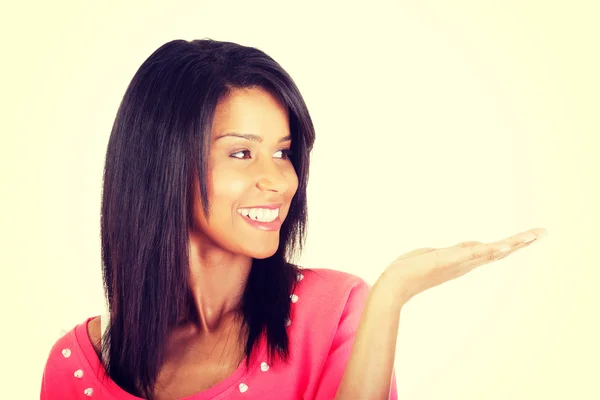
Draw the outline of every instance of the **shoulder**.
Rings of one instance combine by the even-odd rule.
[[[307,295],[314,301],[323,302],[325,299],[330,300],[343,301],[355,296],[364,297],[369,293],[370,287],[362,278],[352,274],[335,270],[322,268],[316,269],[307,269],[300,270],[296,292]]]
[[[285,370],[286,375],[302,377],[295,384],[300,385],[299,391],[304,394],[295,398],[333,398],[335,393],[324,394],[318,391],[321,386],[328,388],[338,384],[348,359],[355,334],[358,328],[370,289],[369,285],[360,277],[344,272],[327,269],[309,269],[305,268],[300,270],[297,284],[293,292],[289,326],[292,361]],[[328,385],[329,380],[337,383]]]
[[[371,287],[360,277],[344,272],[327,269],[301,269],[296,287],[291,299],[295,303],[293,309],[296,320],[303,323],[310,323],[313,327],[318,324],[321,330],[327,327],[335,331],[340,320],[349,315],[360,317]]]
[[[41,399],[53,399],[59,396],[81,396],[87,388],[87,379],[83,378],[84,373],[94,370],[89,361],[89,350],[94,351],[88,333],[88,322],[95,318],[91,317],[77,325],[67,332],[56,341],[51,348],[47,358],[43,373],[41,387]]]

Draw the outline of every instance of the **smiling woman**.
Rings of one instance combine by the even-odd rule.
[[[298,178],[289,155],[292,142],[287,109],[269,92],[261,88],[234,89],[217,105],[212,126],[213,138],[210,152],[208,169],[211,183],[208,189],[209,204],[213,205],[209,221],[200,207],[194,211],[194,231],[199,233],[197,244],[211,242],[233,254],[244,254],[254,258],[264,259],[275,253],[279,244],[279,232],[281,221],[285,220],[298,187]],[[242,134],[237,132],[256,132]]]
[[[101,225],[103,277],[109,312],[105,318],[89,317],[57,341],[50,352],[41,387],[41,399],[72,399],[88,397],[115,399],[226,399],[245,398],[278,399],[333,399],[338,391],[370,289],[359,277],[326,269],[304,270],[291,262],[303,246],[307,216],[306,193],[310,155],[315,135],[309,112],[293,80],[271,57],[254,48],[210,40],[176,40],[159,47],[140,67],[128,87],[117,114],[108,144],[102,194]],[[396,389],[389,370],[384,370],[385,380],[380,390],[395,400]]]

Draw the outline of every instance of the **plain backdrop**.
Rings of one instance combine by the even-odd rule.
[[[395,257],[420,246],[446,247],[465,240],[493,241],[536,226],[547,228],[550,235],[532,247],[413,298],[402,312],[396,359],[399,398],[415,400],[452,399],[599,399],[600,343],[598,281],[599,165],[599,8],[594,1],[318,1],[72,1],[28,2],[1,5],[0,126],[1,197],[0,284],[1,322],[0,397],[8,399],[38,399],[42,370],[51,347],[64,330],[104,311],[100,263],[99,218],[104,157],[112,123],[126,87],[140,65],[157,47],[173,39],[213,38],[258,47],[287,69],[301,90],[313,118],[317,133],[309,185],[309,226],[307,247],[300,262],[304,267],[325,267],[353,273],[372,283]]]

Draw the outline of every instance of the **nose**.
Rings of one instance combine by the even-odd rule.
[[[289,184],[284,173],[282,173],[281,168],[272,158],[267,158],[265,161],[259,162],[259,177],[257,181],[257,187],[262,191],[272,191],[282,193],[288,190]]]

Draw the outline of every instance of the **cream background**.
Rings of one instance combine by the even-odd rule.
[[[99,244],[99,209],[103,160],[111,125],[125,88],[141,63],[160,45],[173,39],[214,38],[259,47],[278,61],[294,77],[311,111],[317,132],[309,189],[310,223],[308,245],[302,260],[303,266],[332,268],[354,273],[373,283],[389,262],[402,253],[422,246],[448,246],[463,240],[495,240],[532,227],[546,227],[550,235],[534,246],[414,298],[403,311],[396,362],[400,399],[599,399],[600,347],[597,240],[598,210],[600,61],[597,1],[370,1],[366,2],[194,1],[63,1],[2,5],[1,122],[2,225],[0,246],[2,323],[1,393],[4,399],[37,399],[45,358],[60,332],[103,310]]]

